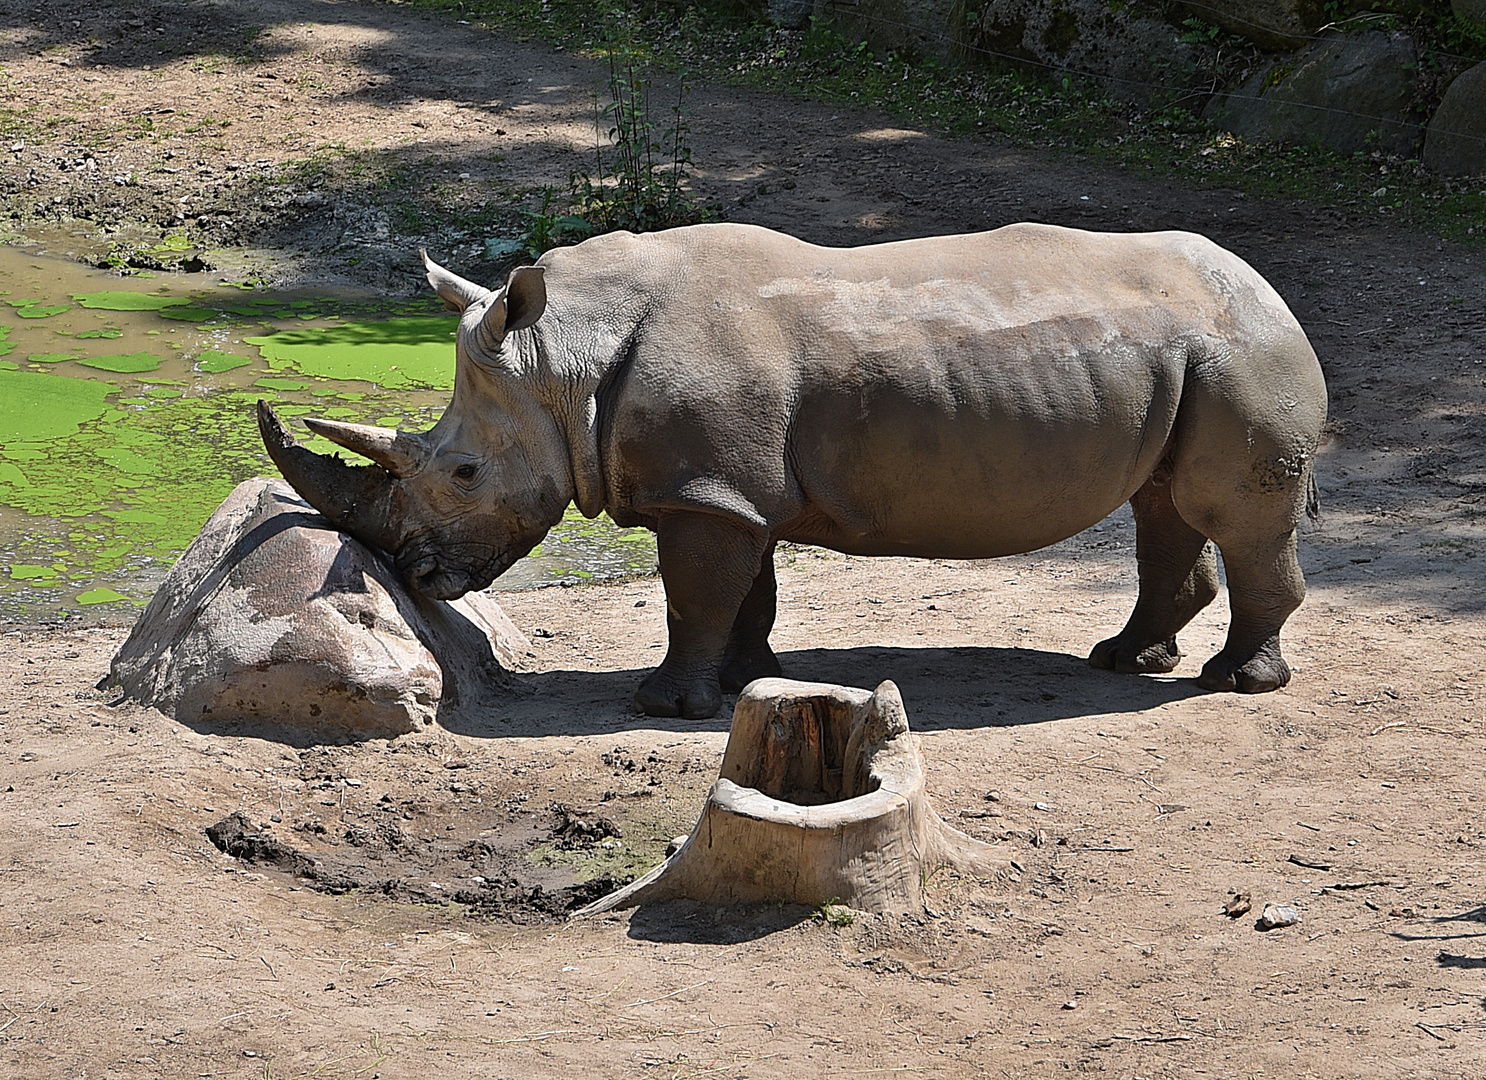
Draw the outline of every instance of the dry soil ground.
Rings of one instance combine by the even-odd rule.
[[[977,228],[1025,218],[1111,229],[1195,228],[1248,258],[1291,301],[1325,363],[1334,409],[1319,470],[1327,517],[1302,539],[1311,596],[1286,631],[1295,682],[1261,698],[1200,694],[1190,677],[1222,638],[1220,603],[1182,637],[1192,657],[1171,679],[1093,673],[1081,657],[1122,623],[1133,597],[1132,534],[1122,517],[1048,552],[979,566],[782,553],[779,647],[789,675],[863,685],[894,678],[922,737],[932,796],[942,814],[1005,855],[990,880],[935,878],[923,917],[824,920],[805,910],[712,911],[676,906],[566,922],[577,873],[633,874],[691,822],[719,759],[727,722],[658,722],[631,715],[625,703],[664,640],[658,581],[505,595],[506,609],[535,642],[506,710],[475,725],[378,744],[304,747],[282,733],[199,731],[95,692],[123,628],[17,630],[0,639],[0,958],[0,1073],[13,1077],[384,1076],[802,1077],[848,1075],[1478,1077],[1486,1073],[1486,822],[1481,816],[1482,649],[1486,279],[1480,254],[1379,223],[975,143],[941,141],[861,111],[700,86],[692,120],[700,187],[745,219],[837,244]],[[255,265],[280,281],[349,277],[402,290],[413,277],[406,249],[430,241],[458,267],[481,239],[438,224],[438,207],[467,208],[496,191],[564,183],[582,152],[595,65],[394,6],[355,3],[69,4],[2,6],[5,106],[20,116],[3,176],[16,227],[80,255],[183,224],[198,235],[274,248]],[[235,810],[264,832],[217,850],[205,830]],[[1300,924],[1264,934],[1253,919],[1266,900],[1294,904]],[[1252,895],[1255,912],[1230,920],[1221,910],[1234,890]],[[319,173],[285,167],[313,153],[328,164]]]

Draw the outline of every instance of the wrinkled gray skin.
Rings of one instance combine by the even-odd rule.
[[[714,716],[725,690],[781,671],[767,640],[775,617],[774,544],[782,539],[863,555],[984,558],[1031,551],[1080,532],[1130,500],[1136,519],[1140,595],[1126,628],[1094,648],[1090,663],[1121,672],[1169,672],[1180,660],[1175,634],[1218,592],[1215,540],[1228,574],[1233,619],[1225,646],[1201,670],[1204,688],[1267,692],[1289,681],[1278,633],[1305,593],[1294,549],[1327,400],[1322,372],[1302,330],[1274,289],[1240,259],[1192,233],[1099,234],[1035,225],[851,249],[821,248],[753,226],[713,224],[638,236],[618,232],[550,253],[491,292],[424,260],[437,293],[461,311],[453,403],[433,429],[421,435],[309,419],[310,428],[378,463],[355,468],[297,446],[265,406],[259,412],[266,443],[290,483],[345,531],[387,552],[415,590],[445,600],[485,586],[541,540],[572,499],[583,513],[655,530],[668,606],[669,651],[634,699],[650,715]]]

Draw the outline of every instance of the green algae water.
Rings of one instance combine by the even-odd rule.
[[[432,425],[447,404],[452,381],[454,318],[435,312],[435,301],[383,302],[365,297],[270,294],[224,285],[204,287],[182,274],[127,278],[0,245],[0,620],[29,622],[74,617],[130,622],[221,500],[244,478],[277,474],[258,440],[256,400],[267,398],[308,446],[325,453],[338,449],[295,425],[292,418],[311,415],[420,430]],[[655,566],[654,538],[642,530],[620,530],[605,518],[589,522],[571,510],[538,550],[507,572],[494,587],[508,589],[651,572]]]

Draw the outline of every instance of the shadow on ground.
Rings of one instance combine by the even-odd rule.
[[[927,731],[1015,726],[1112,713],[1138,712],[1205,693],[1192,680],[1118,675],[1089,668],[1084,658],[1030,649],[977,647],[916,649],[871,647],[853,649],[786,652],[780,656],[786,677],[870,688],[889,678],[899,685],[914,730]],[[451,732],[477,738],[595,735],[642,729],[680,732],[727,731],[735,697],[729,696],[718,716],[705,720],[647,717],[634,712],[630,701],[646,670],[629,669],[597,672],[569,670],[513,675],[509,705],[475,714],[453,711],[439,723]]]
[[[631,917],[628,933],[629,938],[668,944],[675,943],[725,945],[753,941],[804,922],[814,915],[813,909],[799,904],[756,905],[729,907],[709,906],[688,899],[663,903],[640,905]]]

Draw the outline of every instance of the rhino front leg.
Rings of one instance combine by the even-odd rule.
[[[759,576],[768,539],[731,519],[705,513],[682,511],[662,514],[656,526],[660,568],[667,599],[668,650],[663,663],[643,681],[635,697],[635,706],[648,715],[701,719],[715,716],[722,703],[719,673],[730,635],[745,601]],[[772,570],[769,575],[770,607],[772,611]]]
[[[1130,501],[1136,524],[1136,548],[1140,594],[1125,628],[1119,634],[1096,645],[1088,658],[1092,667],[1126,673],[1164,673],[1175,669],[1181,658],[1175,635],[1217,595],[1219,584],[1215,553],[1203,535],[1184,521],[1173,505],[1169,480],[1148,480]]]
[[[777,603],[777,587],[773,557],[775,544],[770,541],[763,555],[760,569],[736,617],[727,642],[719,675],[721,688],[729,693],[738,692],[755,679],[781,676],[782,669],[768,641],[776,617]]]

